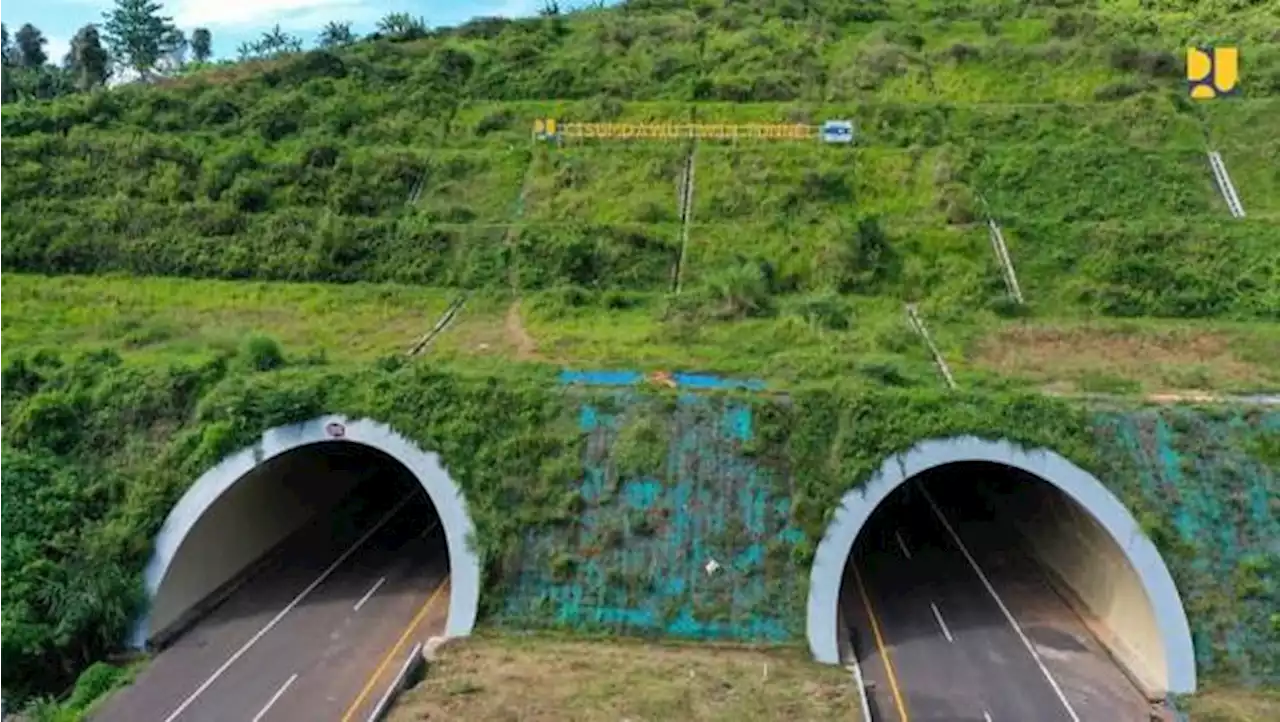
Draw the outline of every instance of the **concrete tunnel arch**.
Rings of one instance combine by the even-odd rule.
[[[880,504],[897,488],[928,470],[962,462],[988,462],[1025,472],[1050,484],[1086,510],[1122,552],[1139,581],[1151,608],[1164,657],[1164,691],[1184,695],[1197,690],[1195,655],[1189,625],[1179,592],[1160,554],[1122,502],[1096,478],[1057,453],[1046,449],[1025,449],[1007,441],[990,441],[967,436],[922,441],[907,451],[887,459],[866,484],[845,494],[816,550],[810,577],[806,629],[810,650],[817,661],[830,664],[842,663],[838,627],[838,609],[843,573],[860,531]]]
[[[155,540],[153,553],[144,571],[144,583],[149,608],[135,624],[129,643],[136,648],[143,648],[152,634],[152,614],[157,597],[184,542],[200,520],[228,491],[265,463],[296,449],[320,444],[345,443],[370,447],[402,465],[420,484],[438,513],[450,562],[450,590],[445,635],[450,636],[468,636],[474,628],[478,612],[481,571],[480,559],[470,545],[475,530],[463,493],[444,468],[437,454],[424,451],[388,426],[370,419],[351,420],[339,415],[327,415],[304,422],[270,429],[253,445],[233,453],[197,479],[169,513]]]

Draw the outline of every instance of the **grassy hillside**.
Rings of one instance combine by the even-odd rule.
[[[316,378],[347,378],[341,408],[371,415],[395,406],[409,420],[422,411],[349,386],[362,380],[387,391],[391,376],[425,374],[421,393],[449,396],[470,420],[513,407],[536,430],[555,366],[696,370],[765,378],[776,387],[835,386],[857,393],[936,394],[941,381],[928,352],[904,321],[903,302],[917,302],[961,386],[970,391],[1253,391],[1280,383],[1280,24],[1275,2],[928,0],[647,0],[604,9],[514,21],[482,19],[405,44],[381,39],[47,102],[5,105],[0,141],[5,362],[4,446],[17,482],[5,487],[4,633],[6,694],[54,693],[114,644],[137,603],[136,573],[167,504],[232,442],[325,406]],[[803,141],[532,141],[537,117],[600,122],[807,123],[853,118],[859,138],[848,148]],[[1239,42],[1244,98],[1199,103],[1187,101],[1182,62],[1188,42]],[[471,295],[457,321],[408,369],[398,358],[462,291]],[[988,214],[1002,225],[1027,305],[1011,302],[987,237]],[[1205,150],[1221,151],[1249,217],[1233,220],[1213,184]],[[86,558],[96,564],[94,595],[72,594]],[[688,217],[683,219],[679,192],[691,154],[695,181]],[[477,368],[485,383],[457,382],[444,371]],[[498,401],[488,375],[515,380]],[[225,426],[229,397],[249,410]],[[493,439],[494,459],[520,443]],[[249,401],[258,385],[271,386],[272,399]]]
[[[430,363],[499,370],[508,364],[527,361],[576,368],[708,369],[765,380],[775,387],[790,388],[809,383],[936,387],[941,381],[924,346],[906,325],[903,310],[891,298],[830,296],[786,299],[772,316],[711,324],[669,315],[663,299],[617,293],[601,299],[549,291],[526,294],[520,301],[500,292],[472,295],[452,325],[429,348]],[[406,350],[445,312],[456,291],[391,284],[327,284],[5,274],[1,285],[5,303],[3,338],[16,349],[54,349],[87,353],[106,346],[127,358],[146,363],[200,362],[235,353],[247,336],[264,332],[298,355],[337,364],[366,364]],[[1280,325],[1209,320],[1005,319],[991,313],[954,313],[941,317],[932,332],[959,383],[967,388],[1144,393],[1189,389],[1247,392],[1280,387]]]
[[[626,3],[620,8],[514,22],[482,20],[412,43],[370,42],[336,53],[316,52],[249,67],[210,71],[167,83],[4,110],[4,260],[8,270],[330,282],[384,281],[435,286],[529,290],[566,286],[666,293],[678,261],[691,291],[755,297],[833,291],[966,308],[1003,306],[1003,286],[983,227],[988,210],[1003,226],[1030,306],[1045,314],[1280,320],[1280,43],[1266,5],[1196,19],[1171,3],[1143,13],[1116,2],[1044,8],[1005,2],[946,6],[899,3],[705,3]],[[530,141],[531,122],[541,116],[587,121],[815,122],[840,116],[857,120],[860,140],[852,149],[799,142],[592,141],[554,148]],[[1242,76],[1248,99],[1195,105],[1185,99],[1181,54],[1186,42],[1225,37],[1249,42]],[[1203,150],[1222,151],[1250,218],[1233,222],[1213,185]],[[686,247],[681,243],[679,186],[691,150],[696,178]]]

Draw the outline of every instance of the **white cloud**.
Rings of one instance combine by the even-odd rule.
[[[256,28],[265,28],[277,23],[295,28],[316,26],[299,25],[296,19],[304,17],[321,25],[330,20],[345,15],[360,14],[363,9],[359,0],[215,0],[181,0],[171,8],[176,22],[180,27],[200,27],[221,28],[250,26]],[[320,22],[321,15],[326,19]]]
[[[282,29],[289,31],[302,31],[322,28],[331,22],[347,22],[356,25],[371,25],[387,13],[366,4],[336,5],[337,11],[332,7],[316,8],[293,13],[273,20],[281,25]]]
[[[547,0],[497,0],[490,6],[487,2],[485,9],[477,14],[482,15],[515,18],[529,17],[537,15],[547,4]],[[594,5],[594,0],[556,0],[561,12],[568,12],[572,10],[581,9]],[[618,0],[608,0],[607,4],[614,4]]]

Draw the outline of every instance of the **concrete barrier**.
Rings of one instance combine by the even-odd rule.
[[[420,641],[412,649],[408,658],[399,670],[371,713],[367,718],[367,722],[380,722],[386,717],[395,701],[401,693],[407,689],[414,676],[421,672],[426,665],[426,659],[422,653],[423,645]]]

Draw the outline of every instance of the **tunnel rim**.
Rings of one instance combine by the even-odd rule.
[[[1027,472],[1058,489],[1086,509],[1121,549],[1145,590],[1164,648],[1166,693],[1189,694],[1197,690],[1197,674],[1191,633],[1182,598],[1162,556],[1123,503],[1096,477],[1049,448],[1026,448],[1004,440],[994,441],[971,436],[924,440],[904,452],[889,457],[863,485],[845,492],[817,547],[811,568],[806,619],[806,634],[811,653],[817,661],[828,664],[842,664],[838,626],[839,602],[844,569],[858,534],[882,502],[898,487],[932,469],[963,462],[988,462]]]
[[[198,477],[169,512],[153,543],[153,550],[143,574],[147,604],[143,613],[135,620],[128,644],[137,649],[144,648],[153,634],[150,628],[152,603],[159,592],[187,536],[222,496],[256,469],[274,459],[305,447],[337,443],[348,443],[371,448],[398,462],[414,477],[435,508],[444,532],[449,563],[449,599],[445,636],[469,636],[477,621],[482,574],[480,558],[470,544],[476,532],[464,493],[448,473],[437,453],[425,451],[387,424],[368,418],[353,419],[341,414],[328,414],[302,422],[270,428],[253,444],[233,452]]]

